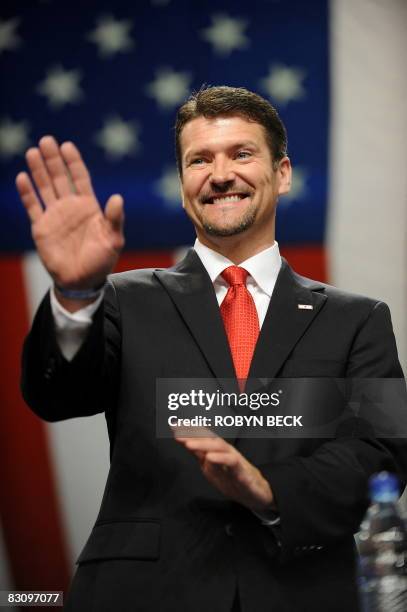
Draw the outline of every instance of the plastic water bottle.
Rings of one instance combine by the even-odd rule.
[[[399,493],[399,485],[397,477],[387,472],[382,472],[371,477],[369,482],[371,502],[357,538],[359,553],[359,575],[358,579],[361,607],[362,612],[407,612],[407,537],[405,527],[397,505]]]

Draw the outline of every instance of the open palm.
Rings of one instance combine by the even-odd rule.
[[[72,142],[66,142],[59,147],[53,136],[46,136],[41,139],[38,147],[27,150],[26,157],[31,176],[25,172],[20,173],[16,179],[17,188],[31,221],[33,238],[40,256],[45,266],[57,284],[69,288],[88,288],[98,286],[112,270],[124,243],[123,230],[123,201],[121,196],[115,194],[109,199],[103,213],[94,193],[89,174],[78,150]]]

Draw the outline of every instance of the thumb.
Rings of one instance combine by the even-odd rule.
[[[107,220],[111,223],[112,227],[115,231],[121,232],[123,230],[124,218],[124,209],[123,211],[124,204],[123,197],[119,194],[113,194],[108,200],[105,209],[105,216]]]

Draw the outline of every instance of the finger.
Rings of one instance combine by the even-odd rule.
[[[38,148],[33,147],[28,150],[26,154],[26,160],[32,176],[32,179],[43,201],[46,206],[52,205],[57,200],[57,196],[50,178],[42,156]]]
[[[64,142],[60,147],[60,151],[65,162],[77,193],[90,196],[94,196],[94,193],[89,173],[78,149],[72,142]]]
[[[16,178],[16,186],[20,197],[23,204],[32,223],[34,223],[40,218],[43,213],[43,209],[35,191],[34,187],[30,178],[26,172],[20,172]]]
[[[185,444],[189,450],[201,450],[207,452],[211,451],[220,452],[234,452],[234,448],[226,442],[221,438],[218,437],[214,438],[215,437],[196,438],[192,437],[185,440]]]
[[[115,194],[110,197],[106,205],[105,211],[105,215],[111,225],[113,230],[120,233],[123,231],[124,219],[124,204],[122,196],[118,194]]]
[[[44,136],[39,142],[39,147],[51,180],[53,183],[55,191],[59,197],[70,195],[73,190],[69,180],[67,170],[65,165],[57,141],[51,136]]]
[[[192,437],[197,438],[216,437],[216,434],[211,430],[205,427],[199,426],[182,426],[176,425],[174,426],[170,426],[174,435],[175,440],[183,444]]]
[[[190,435],[186,436],[183,436],[183,432],[194,432],[194,437],[206,439],[207,438],[217,439],[222,441],[226,443],[223,439],[218,436],[215,432],[207,427],[201,426],[172,426],[171,428],[173,432],[175,437],[181,441],[185,441],[191,437]]]
[[[206,461],[217,466],[225,466],[228,468],[232,468],[236,467],[237,463],[237,458],[233,455],[229,453],[225,452],[220,452],[208,451],[205,456]]]

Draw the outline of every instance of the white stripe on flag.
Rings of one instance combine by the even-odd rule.
[[[328,235],[332,282],[337,286],[380,299],[388,303],[391,309],[402,364],[407,368],[407,247],[406,243],[407,221],[407,115],[406,111],[407,81],[405,62],[407,55],[407,3],[403,0],[332,0],[331,5],[332,111],[330,189],[331,196]]]
[[[70,548],[71,560],[73,564],[87,539],[97,516],[109,467],[109,450],[106,424],[103,414],[88,418],[74,419],[57,423],[46,424],[57,482],[56,487],[60,496],[63,515],[62,520],[66,527],[68,544]],[[50,285],[50,278],[37,255],[34,251],[26,255],[23,261],[23,267],[31,315],[33,317],[37,307]]]

